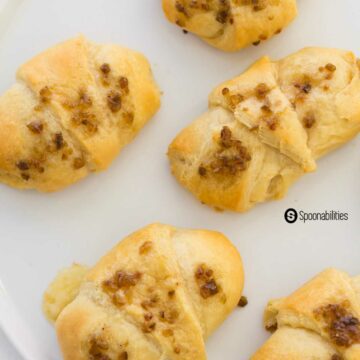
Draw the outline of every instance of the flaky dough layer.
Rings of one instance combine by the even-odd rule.
[[[281,32],[297,15],[297,9],[296,0],[260,0],[256,1],[248,0],[162,0],[163,8],[168,20],[189,31],[196,34],[209,44],[224,51],[235,51],[252,44],[256,45],[262,41],[264,41]]]
[[[240,76],[225,82],[213,90],[209,98],[209,110],[182,131],[170,145],[168,153],[173,173],[180,183],[190,190],[200,201],[217,208],[243,212],[264,201],[283,198],[292,183],[306,173],[316,169],[316,160],[322,156],[342,145],[357,135],[360,129],[360,83],[358,62],[353,53],[341,50],[320,48],[306,48],[280,61],[273,61],[266,57],[259,60]]]
[[[127,237],[105,256],[83,278],[83,269],[77,265],[70,270],[62,272],[44,295],[44,308],[48,317],[55,322],[59,342],[65,360],[114,359],[158,360],[163,359],[199,360],[206,358],[204,341],[222,322],[236,306],[239,301],[243,286],[243,271],[241,259],[236,249],[225,236],[217,232],[202,230],[187,230],[159,224],[155,224],[146,227]],[[81,276],[80,288],[76,291]],[[71,283],[71,273],[74,279]]]
[[[328,269],[318,275],[287,298],[270,301],[265,312],[265,325],[267,329],[277,329],[267,342],[266,342],[250,360],[360,360],[360,277],[351,278],[347,273],[334,269]]]
[[[157,110],[160,104],[160,95],[151,73],[150,65],[143,55],[117,45],[99,45],[79,36],[47,50],[20,67],[17,74],[17,82],[0,99],[0,181],[19,189],[36,189],[42,191],[56,191],[85,177],[90,173],[106,169],[124,146],[128,144]]]

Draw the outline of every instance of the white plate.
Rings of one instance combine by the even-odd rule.
[[[27,360],[51,360],[60,359],[53,329],[43,318],[40,306],[43,291],[59,269],[76,261],[91,264],[127,234],[149,223],[157,221],[184,227],[207,228],[223,231],[236,244],[244,260],[246,272],[245,294],[249,297],[249,306],[235,311],[207,343],[209,359],[246,360],[267,337],[261,322],[263,308],[269,298],[285,295],[326,267],[335,266],[354,274],[359,273],[359,215],[360,143],[358,139],[320,161],[318,171],[301,179],[284,200],[259,206],[247,214],[218,213],[200,204],[185,190],[181,188],[170,174],[165,154],[169,143],[177,132],[206,109],[208,93],[215,85],[241,72],[261,55],[268,54],[274,58],[280,58],[305,46],[317,45],[350,49],[360,54],[358,35],[360,31],[360,2],[352,0],[299,0],[300,14],[297,20],[279,36],[258,47],[251,47],[236,54],[225,54],[208,46],[190,34],[185,35],[176,27],[167,23],[162,13],[159,0],[24,0],[5,34],[1,34],[0,60],[1,74],[0,90],[4,91],[13,81],[18,66],[41,50],[81,32],[96,41],[119,43],[144,52],[151,61],[156,78],[164,92],[162,109],[106,172],[89,178],[59,193],[47,195],[31,192],[20,192],[0,185],[0,275],[2,286],[0,293],[0,321],[6,333]],[[284,210],[290,207],[311,211],[338,210],[350,213],[350,221],[299,224],[289,225],[283,219]]]

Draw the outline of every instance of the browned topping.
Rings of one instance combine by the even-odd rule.
[[[23,180],[28,181],[30,179],[30,175],[25,173],[21,173],[21,176]]]
[[[49,101],[51,97],[51,92],[49,88],[49,87],[45,86],[47,87],[42,88],[39,92],[40,98],[40,102],[45,103],[49,102]]]
[[[169,329],[166,329],[162,331],[162,335],[166,337],[168,337],[173,336],[174,332],[173,334],[173,330]]]
[[[269,37],[265,34],[261,34],[259,37],[260,40],[263,41],[267,40],[268,38]]]
[[[229,88],[226,87],[222,89],[222,95],[226,96],[227,95],[228,95],[230,91]]]
[[[282,28],[280,28],[274,33],[276,34],[280,34],[282,32]]]
[[[273,112],[268,105],[263,105],[261,108],[262,112],[263,112],[267,115],[271,115]]]
[[[205,167],[201,165],[200,167],[199,165],[198,172],[201,177],[205,177],[207,173],[207,171]]]
[[[220,23],[221,24],[225,24],[228,22],[232,23],[231,22],[230,9],[230,4],[229,0],[219,0],[218,2],[218,6],[216,15],[215,17],[216,21]]]
[[[143,324],[142,328],[143,332],[148,333],[150,333],[156,329],[156,323],[154,322],[147,322]]]
[[[334,64],[329,63],[325,66],[326,70],[327,70],[331,72],[335,72],[337,68],[336,67]]]
[[[216,16],[216,19],[219,23],[224,24],[226,23],[229,17],[229,12],[225,10],[222,10],[218,12]]]
[[[335,343],[337,346],[344,347],[349,347],[355,344],[360,344],[360,323],[359,319],[355,317],[348,311],[349,303],[344,301],[342,304],[330,304],[319,308],[314,311],[314,313],[317,319],[321,319],[325,324],[325,329],[329,334],[331,341]]]
[[[253,5],[254,3],[253,10],[256,11],[260,11],[265,9],[267,5],[266,6],[266,1],[268,0],[252,0]]]
[[[33,121],[27,124],[27,128],[33,133],[36,134],[40,134],[43,130],[44,127],[42,122],[40,121]]]
[[[110,65],[107,63],[105,63],[101,65],[100,68],[101,72],[105,75],[108,75],[111,71]]]
[[[90,96],[88,94],[81,92],[79,96],[79,104],[80,106],[83,105],[87,107],[93,106],[92,105],[92,100]]]
[[[168,296],[171,298],[173,298],[174,297],[176,292],[174,291],[176,290],[171,290],[168,292]]]
[[[213,272],[212,270],[207,268],[204,264],[202,264],[196,269],[195,273],[195,277],[197,281],[200,288],[200,294],[202,298],[206,299],[215,295],[219,293],[219,288],[216,282],[213,277]]]
[[[95,115],[91,113],[84,111],[79,110],[81,111],[76,111],[73,116],[72,119],[73,124],[78,126],[80,125],[84,127],[89,135],[91,135],[97,132],[98,130],[98,126],[97,124]]]
[[[59,133],[55,133],[53,137],[53,141],[56,147],[56,150],[59,150],[63,148],[65,144],[62,133],[60,131]]]
[[[202,177],[206,177],[210,173],[217,175],[236,175],[239,171],[243,171],[247,169],[248,163],[251,159],[251,157],[247,150],[239,140],[233,138],[232,133],[229,127],[225,126],[221,130],[219,142],[219,149],[213,156],[214,158],[207,164],[202,163],[198,169],[199,175]]]
[[[262,42],[259,40],[254,42],[253,41],[252,45],[257,46]]]
[[[126,303],[126,297],[124,293],[125,292],[119,291],[114,294],[113,293],[112,299],[113,303],[119,307],[121,307],[125,305]]]
[[[146,310],[153,307],[158,303],[159,299],[157,295],[153,295],[149,300],[144,300],[141,304],[142,308]]]
[[[311,112],[308,112],[303,119],[303,123],[305,127],[305,128],[309,129],[312,128],[316,121],[315,115]]]
[[[235,3],[239,5],[244,5],[244,6],[248,5],[252,6],[253,11],[257,12],[258,11],[264,10],[267,6],[268,4],[268,0],[235,0]]]
[[[230,0],[218,0],[214,1],[206,0],[190,0],[186,8],[184,2],[179,0],[175,2],[175,7],[180,17],[185,15],[185,18],[189,18],[193,16],[193,11],[210,11],[214,12],[215,20],[224,26],[227,23],[233,24],[234,20],[231,16],[230,9],[231,9]],[[180,26],[184,26],[184,20],[177,19],[176,23]],[[194,10],[190,12],[189,10]]]
[[[200,293],[203,298],[206,299],[217,294],[219,291],[216,282],[212,279],[200,287]]]
[[[119,288],[121,288],[135,286],[138,281],[139,281],[141,277],[141,273],[137,272],[133,273],[130,272],[118,271],[115,276],[115,279],[117,279],[117,283]]]
[[[332,79],[337,68],[336,67],[334,64],[329,63],[324,66],[326,67],[322,67],[323,71],[326,70],[327,70],[327,73],[325,75],[325,79],[328,80]]]
[[[310,93],[310,92],[312,88],[311,84],[307,83],[302,84],[296,83],[294,86],[299,89],[304,93],[306,94]]]
[[[128,91],[129,82],[127,77],[126,77],[123,76],[119,78],[119,85],[121,89]]]
[[[185,15],[187,15],[186,9],[185,8],[183,4],[182,4],[178,1],[176,1],[175,7],[177,11],[184,14]]]
[[[244,307],[248,305],[248,301],[247,297],[243,296],[241,296],[241,297],[238,304],[239,307]]]
[[[139,254],[144,255],[149,253],[153,246],[153,243],[151,241],[147,241],[143,243],[139,249]]]
[[[230,101],[231,105],[233,108],[237,106],[240,103],[245,100],[244,96],[240,94],[235,94],[230,96]]]
[[[257,99],[262,100],[266,98],[267,94],[271,91],[267,84],[263,83],[259,83],[255,89],[255,94],[257,98]]]
[[[214,173],[235,175],[238,171],[242,171],[246,170],[248,163],[251,159],[251,157],[246,148],[242,145],[241,141],[237,140],[233,138],[231,130],[226,126],[224,126],[221,132],[219,141],[221,148],[215,155],[215,159],[211,162],[210,167],[211,171]]]
[[[32,160],[31,162],[31,166],[35,169],[40,173],[44,173],[45,170],[43,166],[42,165],[42,161],[36,160]]]
[[[92,107],[93,102],[91,98],[83,88],[79,92],[78,99],[72,102],[68,101],[63,104],[63,106],[73,111],[71,120],[73,125],[77,126],[81,126],[85,130],[88,135],[92,135],[96,133],[98,129],[98,126],[96,116],[90,111],[91,105]]]
[[[123,114],[123,118],[126,123],[130,125],[133,123],[134,119],[134,113],[132,112],[124,112]]]
[[[107,102],[108,106],[113,113],[115,113],[121,110],[122,102],[121,95],[119,92],[112,90],[114,91],[110,91],[107,96]]]
[[[140,279],[142,275],[138,272],[132,273],[133,272],[117,271],[113,277],[107,280],[103,281],[102,286],[104,290],[111,298],[114,304],[118,306],[122,306],[126,304],[127,299],[126,296],[130,289],[135,286]]]
[[[342,360],[343,359],[342,356],[338,355],[339,354],[334,354],[331,359],[332,360]]]
[[[76,170],[80,169],[84,167],[86,163],[84,158],[82,157],[76,157],[73,162],[73,166]]]
[[[179,26],[179,27],[183,27],[185,25],[183,21],[178,19],[179,20],[176,20],[175,24]]]
[[[99,337],[94,337],[90,340],[89,359],[90,360],[111,360],[109,356],[106,355],[106,352],[109,348],[107,342],[103,339]]]
[[[278,327],[277,323],[273,323],[275,324],[267,325],[266,324],[265,329],[271,333],[274,333],[277,329]]]
[[[164,311],[160,311],[159,314],[160,321],[161,320],[165,320],[165,312]]]
[[[232,132],[229,127],[225,126],[224,126],[221,131],[220,136],[220,142],[223,147],[228,148],[232,146]]]
[[[174,352],[177,354],[180,354],[181,350],[179,346],[177,346],[174,348]]]
[[[22,160],[20,160],[20,161],[16,163],[16,165],[20,170],[25,171],[30,169],[30,165],[28,161]]]
[[[161,310],[159,313],[159,317],[160,321],[165,322],[172,324],[177,320],[179,316],[179,312],[178,311],[174,309],[171,309],[167,311]]]
[[[273,116],[272,116],[264,118],[264,120],[266,123],[268,127],[271,131],[275,131],[277,129],[279,122],[279,120],[277,116],[275,115]]]
[[[119,356],[118,360],[128,360],[129,356],[128,357],[128,352],[124,351],[125,352],[122,352]]]
[[[149,313],[144,314],[144,317],[145,321],[149,321],[152,320],[153,316],[153,314],[149,312]]]

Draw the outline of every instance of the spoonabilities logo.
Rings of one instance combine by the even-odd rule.
[[[296,222],[298,218],[298,214],[296,210],[292,208],[290,208],[285,211],[284,217],[287,223],[288,223],[292,224]]]
[[[306,212],[302,210],[298,211],[292,208],[290,208],[285,211],[284,216],[286,223],[292,224],[299,220],[305,223],[309,221],[347,221],[349,218],[349,213],[343,212],[332,210],[328,210],[321,212]]]

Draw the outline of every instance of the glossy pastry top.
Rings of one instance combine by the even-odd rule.
[[[280,61],[275,62],[266,57],[259,60],[241,75],[222,84],[213,90],[209,98],[209,110],[180,133],[169,147],[169,156],[173,173],[181,183],[190,190],[203,202],[217,208],[244,211],[263,201],[280,198],[285,195],[290,185],[303,174],[316,169],[316,159],[352,139],[360,131],[360,83],[358,62],[351,52],[332,49],[316,48],[306,48]]]
[[[99,45],[86,40],[82,35],[49,49],[20,67],[17,74],[17,82],[0,99],[0,180],[12,186],[25,189],[32,188],[42,191],[53,191],[58,190],[79,180],[92,172],[106,169],[122,148],[129,143],[159,107],[159,92],[152,77],[150,66],[142,54],[114,45]]]
[[[162,0],[163,8],[168,20],[185,29],[196,34],[213,46],[225,51],[235,51],[251,44],[257,45],[262,41],[264,41],[279,33],[294,19],[297,14],[296,0],[257,0],[253,1],[249,0]]]
[[[276,300],[269,302],[265,312],[265,325],[267,329],[276,331],[251,359],[253,360],[314,360],[356,360],[360,358],[360,277],[351,278],[348,274],[335,269],[328,269],[317,276],[287,298]]]
[[[74,291],[79,278],[79,270],[75,268],[69,272],[62,272],[45,294],[44,307],[47,316],[55,321],[59,341],[65,360],[97,359],[101,355],[105,359],[117,359],[125,352],[128,359],[206,359],[204,340],[211,334],[236,306],[240,298],[243,285],[243,273],[241,259],[234,246],[220,233],[208,231],[179,229],[169,226],[157,224],[147,227],[129,236],[98,262],[96,266],[87,273],[80,285],[80,290]],[[63,286],[64,282],[68,284],[71,272],[75,273],[75,286]]]

